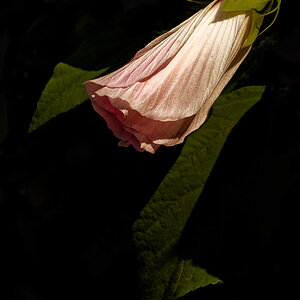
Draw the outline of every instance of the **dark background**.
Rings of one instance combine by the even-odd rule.
[[[100,117],[94,113],[88,101],[66,114],[57,118],[29,136],[27,130],[38,99],[56,64],[70,55],[91,32],[105,27],[112,17],[144,1],[49,0],[23,1],[1,1],[0,10],[0,227],[0,299],[38,300],[79,298],[84,299],[140,299],[138,280],[138,267],[132,241],[131,226],[179,154],[182,146],[160,148],[157,154],[139,153],[131,148],[117,148],[117,142]],[[185,230],[183,240],[194,245],[193,239],[202,241],[205,249],[212,250],[207,268],[225,281],[223,285],[205,288],[187,295],[184,299],[216,299],[226,295],[231,299],[251,299],[257,295],[276,296],[284,288],[285,293],[294,284],[291,278],[287,289],[283,283],[287,275],[284,265],[292,265],[295,244],[296,206],[299,199],[300,139],[299,135],[300,107],[299,103],[300,25],[292,1],[283,0],[282,8],[278,19],[271,29],[258,39],[251,53],[242,66],[243,84],[267,84],[267,91],[262,101],[250,110],[232,132],[209,179],[206,187]],[[144,6],[136,17],[128,20],[127,35],[138,38],[152,31],[154,24],[160,24],[160,19],[170,17],[175,26],[178,22],[174,17],[190,13],[190,7],[183,1],[159,1],[156,7]]]

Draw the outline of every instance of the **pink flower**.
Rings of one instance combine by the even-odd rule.
[[[250,12],[229,12],[221,10],[223,0],[216,0],[170,31],[158,37],[141,50],[137,52],[133,59],[120,69],[100,78],[88,81],[84,83],[94,108],[106,121],[108,126],[120,141],[119,146],[127,146],[131,144],[139,151],[147,151],[153,153],[158,149],[160,145],[172,146],[183,142],[186,136],[201,126],[205,120],[211,107],[250,50],[250,46],[243,47],[251,28]]]

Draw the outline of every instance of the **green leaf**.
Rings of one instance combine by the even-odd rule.
[[[112,27],[108,32],[100,32],[92,35],[78,47],[78,49],[67,58],[64,62],[58,63],[54,70],[53,74],[42,93],[38,103],[29,128],[30,133],[53,118],[60,114],[68,111],[87,100],[88,96],[85,88],[81,83],[99,76],[104,73],[113,66],[116,66],[124,53],[120,51],[120,47],[124,41],[122,35],[124,29]]]
[[[188,137],[181,154],[155,193],[141,213],[139,218],[133,225],[133,235],[140,265],[140,274],[144,300],[176,299],[195,289],[220,282],[218,278],[210,274],[200,266],[193,263],[193,259],[185,259],[179,255],[178,246],[183,230],[203,189],[209,175],[230,132],[233,127],[249,108],[255,104],[261,97],[264,91],[264,87],[254,86],[239,89],[225,95],[221,95],[213,107],[211,116],[205,124],[197,131]]]
[[[39,100],[29,128],[30,133],[51,119],[62,113],[66,112],[87,100],[86,88],[81,84],[87,80],[94,78],[105,72],[109,67],[96,71],[86,71],[76,67],[71,66],[65,63],[59,63],[54,70],[54,74],[47,84]]]
[[[30,133],[53,118],[60,114],[68,111],[87,100],[88,100],[88,95],[85,88],[81,83],[99,76],[108,70],[112,71],[130,60],[137,49],[140,49],[149,39],[148,33],[140,37],[133,37],[128,34],[128,23],[137,17],[141,13],[141,9],[133,9],[127,11],[113,19],[107,26],[92,32],[90,36],[79,46],[77,50],[68,57],[65,61],[60,63],[55,67],[53,75],[47,84],[39,100],[29,128]],[[147,11],[155,10],[152,6]],[[142,9],[146,10],[148,6]]]

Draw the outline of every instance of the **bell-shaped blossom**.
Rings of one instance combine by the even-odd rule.
[[[154,153],[160,145],[172,146],[183,142],[186,136],[201,126],[205,120],[212,105],[235,72],[249,51],[251,46],[243,47],[251,29],[251,17],[249,11],[238,11],[232,12],[222,11],[223,0],[216,0],[170,31],[158,37],[141,50],[137,52],[133,59],[121,68],[105,76],[84,83],[94,108],[106,121],[108,126],[116,137],[120,139],[119,145],[124,146],[133,145],[136,150]]]

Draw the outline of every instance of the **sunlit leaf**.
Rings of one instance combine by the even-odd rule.
[[[98,71],[85,71],[79,68],[74,67],[64,63],[60,63],[55,67],[53,76],[47,84],[39,100],[29,128],[29,132],[33,131],[53,118],[62,113],[66,112],[87,100],[86,91],[81,82],[91,79],[105,72],[109,68],[105,68]]]
[[[264,87],[245,87],[219,97],[213,108],[210,118],[200,129],[188,137],[181,154],[149,202],[140,214],[140,218],[136,221],[133,227],[134,233],[134,240],[140,264],[140,274],[143,292],[143,300],[150,300],[175,299],[191,291],[210,284],[217,284],[220,280],[212,274],[208,274],[201,266],[195,265],[191,259],[187,260],[179,256],[177,247],[186,224],[203,189],[209,175],[231,130],[248,109],[260,99],[264,91]]]
[[[109,70],[110,71],[121,66],[132,58],[137,49],[146,44],[147,39],[147,35],[134,39],[126,34],[126,27],[132,18],[140,14],[140,10],[129,10],[118,16],[118,19],[112,21],[106,28],[102,28],[92,33],[67,59],[60,63],[55,67],[53,75],[47,84],[39,100],[29,128],[30,133],[53,118],[74,108],[89,98],[85,88],[81,83],[99,76]]]
[[[109,70],[111,66],[115,66],[124,52],[120,51],[120,46],[123,42],[122,38],[122,28],[113,28],[111,31],[98,33],[93,35],[80,45],[77,50],[68,57],[64,62],[58,63],[54,70],[53,74],[42,93],[38,103],[29,128],[30,133],[53,118],[74,108],[88,99],[85,87],[81,84],[85,81],[92,79],[100,75]]]

